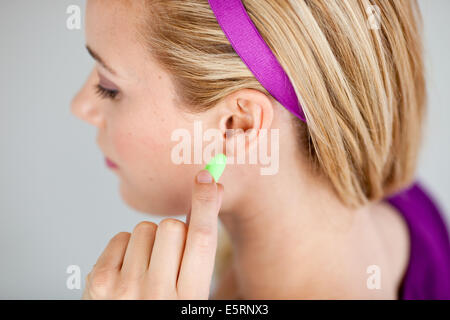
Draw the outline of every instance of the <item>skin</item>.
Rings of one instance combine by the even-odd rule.
[[[255,130],[257,135],[246,142],[246,152],[259,145],[257,137],[261,129],[279,129],[279,170],[276,175],[260,176],[260,165],[246,164],[227,165],[220,184],[210,184],[217,193],[208,201],[217,203],[218,217],[230,235],[234,253],[232,264],[210,298],[279,299],[396,299],[398,287],[406,269],[409,256],[408,229],[400,213],[386,203],[372,203],[357,209],[347,208],[341,203],[329,182],[312,174],[304,153],[298,148],[295,135],[286,110],[271,98],[254,89],[243,89],[230,94],[211,110],[195,115],[182,112],[183,106],[178,103],[173,84],[169,76],[136,40],[133,19],[143,13],[138,2],[88,0],[86,15],[86,43],[107,65],[115,70],[115,75],[97,62],[84,85],[72,101],[71,109],[76,116],[98,128],[97,142],[101,151],[119,167],[112,171],[120,180],[120,195],[128,205],[140,212],[165,216],[185,214],[191,210],[192,217],[210,216],[207,227],[210,246],[196,270],[178,284],[175,270],[181,270],[183,248],[190,248],[189,260],[202,251],[188,240],[190,227],[179,220],[167,218],[158,225],[150,222],[142,222],[130,233],[120,233],[113,238],[87,278],[84,298],[125,298],[138,299],[179,298],[196,299],[208,298],[208,285],[216,246],[217,222],[216,207],[198,204],[195,208],[195,199],[203,199],[192,180],[206,163],[177,165],[171,161],[171,151],[175,144],[170,138],[174,129],[185,128],[194,136],[194,121],[201,121],[204,131],[209,128],[219,129],[225,146],[239,138],[239,132],[230,137],[225,135],[227,129]],[[375,264],[381,268],[381,290],[367,289],[367,267]],[[105,87],[120,91],[115,99],[100,98],[93,87],[99,82]],[[172,275],[164,277],[161,272],[172,265]],[[228,158],[235,155],[231,150],[223,149]]]

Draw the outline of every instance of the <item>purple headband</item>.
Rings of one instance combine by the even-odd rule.
[[[235,51],[240,57],[264,88],[279,102],[292,113],[306,123],[306,119],[293,87],[288,77],[269,47],[259,33],[257,29],[248,15],[245,8],[240,0],[208,0],[211,8],[214,13],[219,24]]]

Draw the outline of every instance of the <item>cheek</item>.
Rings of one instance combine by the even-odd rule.
[[[172,126],[175,130],[177,125],[166,120],[154,117],[150,120],[144,122],[140,117],[126,118],[122,117],[120,122],[109,124],[109,136],[119,167],[118,173],[121,180],[121,193],[128,204],[140,211],[156,214],[167,215],[184,214],[189,208],[193,178],[196,172],[196,165],[176,165],[171,159],[171,151],[176,142],[171,141]]]
[[[145,176],[159,165],[163,166],[166,161],[162,161],[170,151],[164,142],[166,139],[164,131],[158,129],[154,124],[149,122],[144,126],[133,119],[123,119],[113,127],[111,127],[111,140],[119,161],[122,165],[124,171],[130,173],[135,172]]]

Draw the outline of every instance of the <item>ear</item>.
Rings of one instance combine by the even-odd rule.
[[[261,129],[269,129],[272,125],[274,117],[274,103],[270,97],[259,91],[254,89],[241,89],[229,95],[222,101],[224,113],[220,120],[220,129],[223,134],[223,138],[225,142],[225,148],[224,153],[228,156],[236,156],[236,150],[245,147],[245,155],[253,150],[257,150],[258,139]]]

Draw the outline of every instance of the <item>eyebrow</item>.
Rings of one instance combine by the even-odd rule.
[[[87,45],[86,44],[86,48],[88,52],[91,56],[94,59],[107,70],[114,75],[118,76],[117,75],[117,74],[111,67],[107,65],[101,57],[91,48]]]

